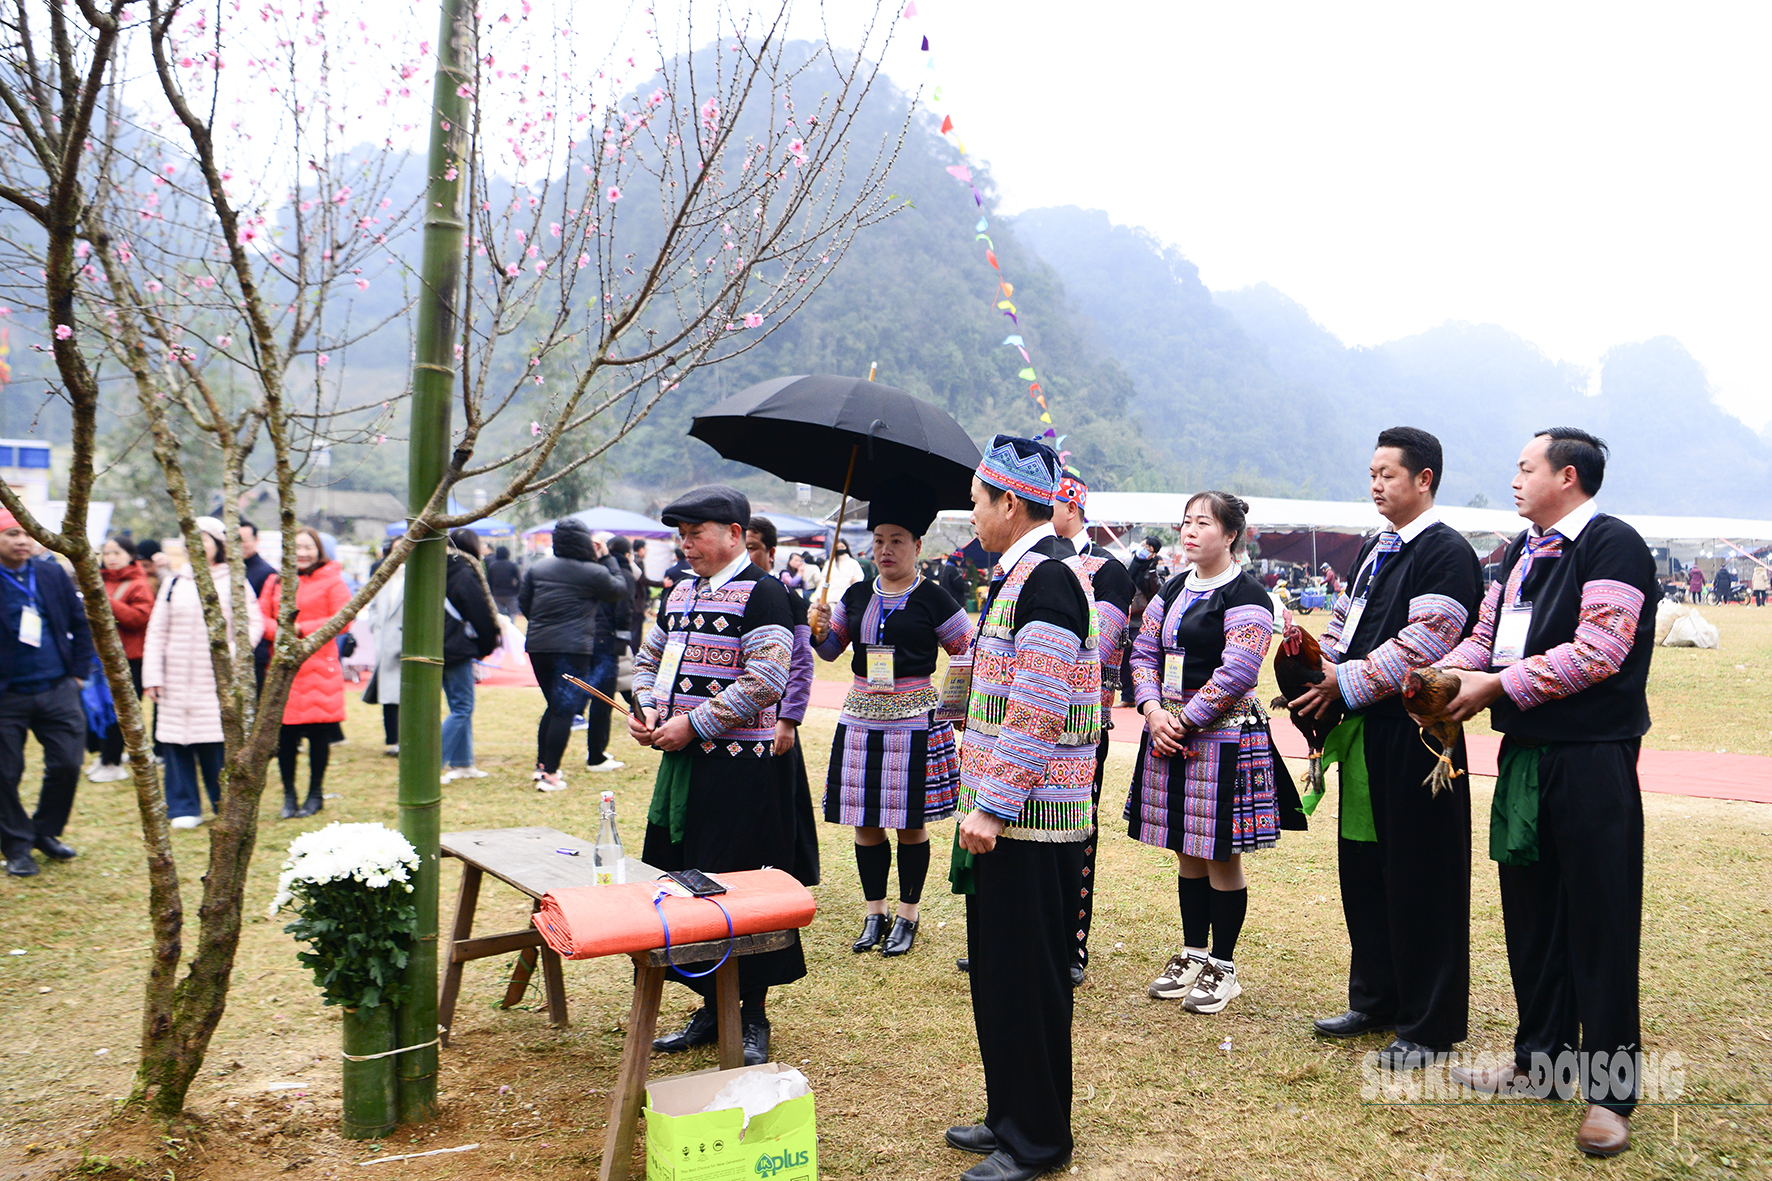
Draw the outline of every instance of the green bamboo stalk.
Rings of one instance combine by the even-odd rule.
[[[392,1131],[396,1123],[395,1057],[384,1057],[354,1062],[348,1057],[342,1063],[342,1117],[341,1134],[348,1139],[378,1139]],[[346,1007],[342,1014],[342,1041],[346,1056],[363,1056],[385,1054],[394,1049],[394,1021],[392,1005],[383,1004],[372,1007]]]
[[[409,453],[409,507],[415,517],[435,493],[446,468],[456,367],[453,353],[466,242],[467,100],[457,91],[470,81],[473,5],[467,0],[440,0],[440,21],[428,164],[429,172],[417,320]],[[419,916],[414,949],[404,977],[409,992],[397,1015],[396,1036],[401,1046],[421,1046],[437,1038],[442,663],[446,550],[438,534],[417,545],[408,561],[403,617],[399,782],[400,829],[421,856],[413,897]],[[426,1123],[437,1117],[438,1047],[433,1044],[398,1055],[398,1112],[400,1123]]]

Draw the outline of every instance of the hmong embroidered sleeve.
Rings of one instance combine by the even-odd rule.
[[[1114,605],[1102,599],[1096,599],[1098,636],[1097,645],[1105,675],[1111,662],[1117,674],[1120,655],[1123,649],[1128,618],[1127,614]]]
[[[1336,663],[1341,645],[1341,636],[1352,601],[1349,594],[1344,591],[1337,595],[1333,605],[1331,619],[1319,641],[1323,660],[1328,663]]]
[[[1492,661],[1492,650],[1503,586],[1498,580],[1489,586],[1479,607],[1478,619],[1471,634],[1455,647],[1447,656],[1436,662],[1435,667],[1460,670],[1487,671]]]
[[[1446,656],[1459,641],[1468,617],[1467,608],[1447,595],[1425,594],[1410,599],[1406,624],[1396,636],[1373,649],[1365,658],[1337,663],[1336,676],[1345,704],[1351,709],[1362,709],[1377,701],[1401,692],[1404,680],[1411,669],[1428,666]]]
[[[1077,634],[1055,624],[1039,621],[1022,625],[1014,635],[1014,664],[1005,716],[995,746],[982,764],[975,802],[979,808],[1006,821],[1017,820],[1032,792],[1041,784],[1064,730],[1069,710],[1070,687],[1068,669],[1079,660],[1083,646]]]
[[[824,640],[813,648],[818,656],[828,661],[836,661],[851,642],[851,625],[842,598],[838,598],[831,606],[832,612],[831,626]]]
[[[1132,645],[1130,658],[1135,694],[1135,705],[1142,711],[1143,703],[1162,700],[1161,680],[1162,645],[1161,636],[1166,605],[1159,595],[1151,600],[1145,611],[1141,628]]]
[[[788,690],[792,660],[793,636],[791,629],[779,624],[768,624],[747,630],[741,639],[741,671],[738,678],[712,698],[698,706],[689,714],[691,727],[704,739],[711,740],[730,729],[753,723],[765,710],[781,701]]]
[[[780,703],[778,714],[779,718],[797,725],[803,722],[809,702],[814,673],[814,660],[809,624],[799,623],[794,626],[788,688]]]
[[[1625,583],[1597,578],[1583,584],[1574,640],[1505,668],[1500,674],[1503,691],[1520,709],[1528,709],[1550,700],[1572,696],[1617,673],[1630,650],[1644,601],[1643,592]]]
[[[659,619],[647,635],[644,643],[637,648],[634,657],[633,689],[636,702],[641,709],[656,708],[652,694],[661,660],[664,652],[668,629],[664,621],[669,596],[659,610]]]
[[[1255,686],[1273,634],[1273,616],[1271,608],[1258,606],[1233,606],[1226,610],[1224,616],[1225,644],[1222,663],[1181,710],[1184,720],[1192,727],[1204,729],[1243,699]]]
[[[936,629],[937,643],[951,656],[964,656],[971,650],[973,637],[973,629],[970,618],[963,610],[958,610]]]

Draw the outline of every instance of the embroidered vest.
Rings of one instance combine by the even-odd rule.
[[[743,672],[742,642],[745,630],[744,617],[756,581],[743,579],[742,574],[716,590],[695,590],[701,579],[687,578],[674,587],[663,613],[667,646],[683,640],[683,655],[671,685],[655,684],[651,694],[661,711],[660,720],[691,712],[720,693]],[[693,740],[688,750],[710,755],[761,757],[772,754],[778,702],[724,730],[714,741]]]
[[[1102,712],[1096,611],[1089,574],[1077,557],[1063,561],[1078,576],[1088,605],[1087,632],[1077,661],[1051,670],[1064,684],[1063,697],[1046,703],[1054,712],[1063,711],[1064,723],[1051,759],[1041,771],[1041,782],[1030,794],[1018,818],[1004,830],[1006,838],[1061,841],[1084,839],[1093,822],[1091,798],[1097,745],[1101,731]],[[961,813],[971,810],[978,788],[976,772],[994,752],[1010,702],[1015,662],[1015,611],[1022,589],[1038,564],[1051,558],[1030,552],[1011,570],[979,626],[975,643],[966,735],[962,751]]]
[[[1121,623],[1121,643],[1110,650],[1099,647],[1099,606],[1095,620],[1097,631],[1097,644],[1100,663],[1101,703],[1104,711],[1110,711],[1119,695],[1123,659],[1125,648],[1125,622]],[[1093,577],[1107,562],[1117,560],[1109,555],[1086,552],[1079,554],[1075,560],[1080,566],[1079,574],[1093,601]],[[1103,717],[1112,716],[1104,712]]]

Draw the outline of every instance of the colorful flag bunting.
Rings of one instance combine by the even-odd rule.
[[[995,269],[1000,269],[997,258],[993,250],[987,249],[986,256],[987,262]]]
[[[927,36],[923,36],[921,43],[921,52],[928,52],[930,48],[930,44]]]
[[[946,171],[962,182],[970,184],[972,179],[969,167],[962,165],[947,166]]]
[[[1032,381],[1036,381],[1036,375],[1032,367],[1022,369],[1018,374],[1018,377],[1023,380]]]
[[[940,129],[940,133],[945,135],[953,130],[954,125],[951,116],[945,117]]]

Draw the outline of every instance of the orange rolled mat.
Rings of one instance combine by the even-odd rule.
[[[551,949],[566,959],[583,959],[661,949],[667,944],[659,910],[669,925],[669,941],[672,947],[728,938],[727,916],[711,900],[667,895],[656,909],[652,902],[662,884],[669,885],[668,879],[606,886],[574,887],[547,892],[531,919]],[[709,874],[729,889],[716,898],[731,916],[734,936],[808,927],[817,907],[809,890],[791,875],[777,868]]]

